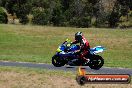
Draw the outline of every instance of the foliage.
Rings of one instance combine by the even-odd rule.
[[[131,7],[130,3],[132,2],[131,0],[117,0],[115,3],[113,10],[109,16],[109,21],[108,19],[109,25],[110,27],[114,27],[118,26],[118,24],[120,20],[121,17],[126,16],[128,15],[129,9],[131,9],[130,5]]]
[[[33,13],[33,17],[32,22],[33,24],[44,25],[48,24],[49,19],[48,15],[48,11],[42,10],[42,11],[39,9],[37,9],[32,12]]]
[[[30,13],[31,7],[30,1],[29,3],[28,0],[6,0],[8,1],[4,2],[4,5],[8,13],[12,14],[13,16],[15,13],[18,19],[19,17],[20,23],[24,24],[28,23],[28,20],[27,15]]]
[[[121,16],[120,18],[119,27],[122,28],[132,27],[132,11],[130,11],[129,10],[128,15],[124,16]],[[129,19],[128,20],[128,18],[129,18]]]
[[[56,1],[55,3],[53,0],[54,6],[51,19],[50,21],[52,21],[50,22],[54,24],[52,25],[58,26],[62,24],[63,20],[63,15],[62,17],[63,12],[62,14],[62,9],[60,1]]]
[[[108,0],[1,0],[0,4],[3,8],[4,6],[8,12],[9,13],[13,15],[15,14],[22,24],[24,24],[28,23],[28,17],[26,16],[30,14],[33,15],[33,24],[44,25],[50,24],[56,26],[67,26],[84,27],[88,27],[92,26],[99,27],[106,27],[106,24],[108,24],[107,26],[111,27],[115,27],[119,26],[120,22],[124,22],[120,20],[124,15],[124,17],[126,16],[131,17],[127,15],[130,13],[129,12],[129,10],[132,10],[132,0],[111,0],[111,2],[109,2],[110,0],[106,1]],[[127,20],[126,22],[128,22]],[[109,4],[111,5],[108,5]]]
[[[0,8],[0,23],[5,23],[5,25],[8,21],[7,16],[5,12],[1,6]]]

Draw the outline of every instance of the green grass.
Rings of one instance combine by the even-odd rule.
[[[62,27],[58,27],[38,26],[34,26],[28,25],[24,26],[20,25],[10,25],[0,24],[0,60],[9,61],[17,61],[32,62],[47,63],[51,63],[51,59],[55,52],[58,46],[67,38],[71,39],[72,40],[74,39],[74,35],[77,31],[81,31],[83,32],[85,37],[87,38],[90,43],[91,47],[98,46],[96,45],[101,45],[105,47],[106,49],[106,51],[104,53],[100,54],[105,60],[105,66],[116,67],[123,67],[132,68],[132,43],[132,31],[131,29],[127,30],[122,30],[118,29],[116,30],[112,29],[108,29],[102,28],[104,29],[98,28],[78,28]]]

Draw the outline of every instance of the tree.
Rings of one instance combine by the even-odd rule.
[[[64,16],[62,7],[61,0],[55,0],[57,1],[52,1],[52,6],[53,4],[51,16],[50,23],[56,26],[63,26],[64,20],[65,20],[65,16]]]
[[[43,25],[47,25],[49,21],[49,16],[48,18],[49,14],[48,16],[48,11],[42,10],[43,11],[37,10],[36,9],[33,13],[33,17],[32,22],[34,24]]]
[[[5,5],[7,1],[8,0],[0,0],[0,5],[1,7],[5,7]]]
[[[110,27],[114,27],[118,26],[119,20],[120,22],[120,17],[128,15],[129,11],[130,8],[131,10],[131,5],[130,4],[132,1],[130,0],[117,0],[115,3],[113,10],[109,16],[108,23],[109,21],[109,25]]]
[[[27,0],[4,0],[6,1],[2,0],[3,2],[2,1],[3,5],[3,7],[4,5],[8,13],[12,14],[12,17],[15,13],[18,19],[19,17],[20,23],[24,24],[28,23],[28,20],[27,15],[30,13],[31,9],[31,5],[29,1]]]
[[[0,8],[0,23],[5,23],[6,25],[8,21],[7,16],[5,12],[1,6]]]

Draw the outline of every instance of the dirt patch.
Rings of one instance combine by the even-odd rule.
[[[132,88],[132,84],[87,84],[83,86],[78,85],[75,79],[68,77],[63,77],[55,75],[42,74],[34,73],[28,73],[16,72],[10,71],[12,72],[0,72],[0,88]]]

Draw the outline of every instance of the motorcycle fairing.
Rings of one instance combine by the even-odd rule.
[[[90,53],[93,54],[97,54],[102,52],[106,49],[102,46],[97,46],[93,48],[90,48]]]

